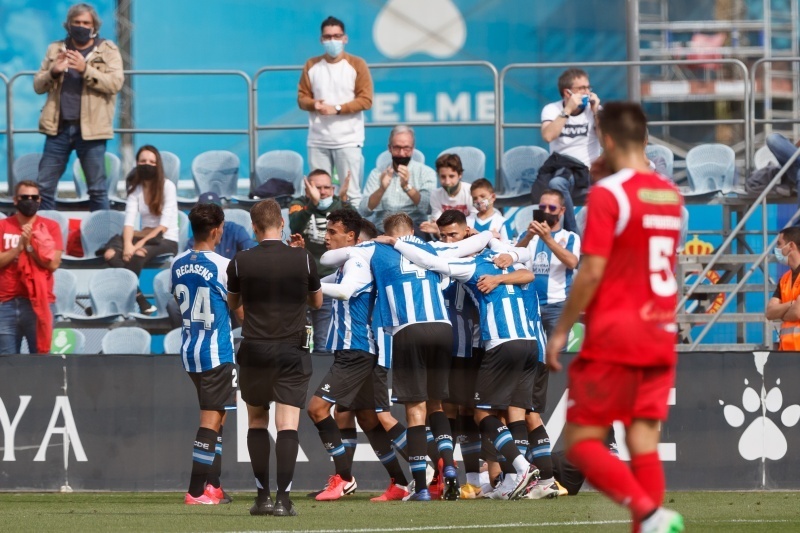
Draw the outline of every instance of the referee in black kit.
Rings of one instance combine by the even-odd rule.
[[[299,412],[304,405],[312,369],[305,326],[307,308],[317,309],[321,307],[323,298],[314,260],[304,248],[294,248],[282,243],[281,238],[284,223],[278,203],[273,200],[264,200],[255,205],[249,213],[259,246],[238,252],[228,266],[228,303],[232,310],[244,305],[243,339],[237,357],[240,368],[240,390],[248,411],[248,449],[259,495],[249,512],[254,515],[296,516],[296,511],[289,497],[299,444],[298,436]],[[269,403],[275,401],[277,477],[277,491],[274,506],[270,497],[269,482],[270,437],[268,431]]]

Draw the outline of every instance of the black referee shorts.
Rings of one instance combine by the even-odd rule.
[[[220,411],[236,408],[236,392],[238,384],[238,372],[237,365],[233,363],[224,363],[210,370],[202,372],[192,372],[188,373],[197,391],[199,405],[201,410]]]
[[[373,395],[371,387],[365,392],[367,407],[355,407],[355,401],[362,388],[371,381],[373,370],[377,362],[377,356],[362,350],[339,350],[334,353],[334,361],[327,373],[320,383],[314,394],[326,401],[350,409],[372,409]],[[362,395],[362,403],[364,403],[364,395]]]
[[[534,340],[518,339],[505,342],[489,350],[484,354],[476,382],[476,388],[473,402],[475,407],[484,410],[504,410],[511,406],[528,410],[532,408],[531,401],[535,376],[536,365],[538,358],[538,343]]]
[[[248,405],[268,408],[270,403],[274,401],[278,403],[301,408],[305,408],[308,386],[312,372],[311,357],[307,350],[300,347],[296,341],[289,343],[283,342],[260,341],[244,339],[239,349],[240,385],[242,397]]]
[[[447,399],[452,347],[452,325],[441,322],[425,322],[407,325],[392,336],[392,381],[393,393],[399,403]]]

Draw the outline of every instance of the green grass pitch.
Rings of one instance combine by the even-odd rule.
[[[368,498],[375,494],[360,493],[336,502],[317,502],[297,493],[294,498],[299,517],[251,517],[248,512],[254,493],[235,493],[233,504],[216,506],[184,506],[182,493],[0,493],[0,531],[12,532],[37,531],[60,532],[129,531],[199,532],[222,531],[306,531],[336,533],[347,531],[371,532],[500,531],[509,533],[542,530],[565,532],[630,532],[626,511],[596,493],[586,492],[576,496],[544,501],[525,500],[513,502],[478,500],[447,502],[405,502],[371,503]],[[666,506],[683,513],[689,531],[768,533],[800,531],[800,492],[672,492],[666,496]]]

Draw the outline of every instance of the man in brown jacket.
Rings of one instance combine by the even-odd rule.
[[[373,84],[369,70],[364,59],[345,52],[344,47],[348,40],[343,22],[333,17],[329,17],[321,24],[321,41],[326,54],[311,58],[305,64],[298,87],[298,106],[309,113],[308,164],[310,170],[323,170],[332,176],[337,175],[344,190],[336,192],[340,197],[348,199],[352,205],[358,205],[361,199],[361,179],[363,175],[362,149],[365,137],[363,111],[371,109],[373,94]]]
[[[80,3],[69,8],[64,26],[68,33],[67,38],[50,43],[38,73],[34,76],[34,89],[37,94],[47,93],[47,99],[40,116],[39,130],[47,136],[39,169],[38,180],[40,187],[41,209],[54,209],[57,183],[64,171],[72,150],[76,151],[85,175],[90,198],[89,207],[91,211],[108,208],[107,183],[105,171],[105,153],[107,140],[113,138],[113,123],[116,95],[121,89],[124,81],[122,60],[117,46],[111,41],[98,37],[101,21],[95,9],[88,4]]]

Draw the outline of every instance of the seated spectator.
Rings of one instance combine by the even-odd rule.
[[[126,268],[139,276],[143,267],[154,258],[162,254],[176,254],[178,250],[178,213],[176,187],[174,183],[165,179],[162,160],[159,152],[154,146],[147,145],[140,147],[136,157],[137,164],[127,177],[127,196],[125,218],[123,233],[112,238],[98,253],[102,253],[109,266],[116,268]],[[150,303],[139,289],[137,293],[137,301],[141,313],[149,315],[157,311],[156,306]],[[137,214],[141,219],[141,230],[134,230]]]
[[[247,229],[235,222],[224,220],[223,231],[220,243],[216,245],[214,252],[228,259],[232,259],[238,251],[249,249],[257,245],[255,241],[250,235]],[[222,203],[220,197],[215,193],[209,192],[201,195],[198,200],[198,204],[209,203],[222,207]],[[188,240],[187,250],[194,246],[194,236]]]
[[[791,157],[800,147],[800,139],[794,145],[789,139],[782,135],[777,133],[772,133],[766,137],[766,144],[782,168],[788,162]],[[800,181],[800,157],[798,157],[787,172],[786,175],[794,186],[797,186]]]
[[[509,238],[506,218],[492,206],[496,198],[493,186],[487,179],[482,178],[475,181],[471,186],[470,190],[473,206],[477,212],[466,219],[469,226],[479,232],[489,230],[496,234],[495,236],[504,242],[508,242]]]
[[[433,234],[438,234],[438,226],[435,222],[445,210],[458,210],[466,216],[473,215],[478,211],[472,205],[472,200],[470,192],[470,184],[462,181],[463,173],[463,167],[460,157],[456,154],[443,154],[437,159],[435,164],[441,187],[434,190],[430,193],[430,199],[431,211],[430,220],[420,224],[421,231]]]
[[[436,178],[433,169],[411,159],[415,146],[415,138],[413,129],[402,124],[394,127],[390,133],[388,147],[392,157],[392,163],[385,169],[373,169],[367,179],[359,209],[362,215],[366,217],[374,214],[378,229],[383,232],[383,220],[386,216],[399,212],[404,212],[410,216],[416,227],[427,220],[430,209],[430,195],[435,187]]]
[[[545,105],[541,113],[542,137],[549,145],[551,155],[542,166],[532,190],[532,203],[538,203],[541,191],[547,188],[557,190],[563,194],[565,199],[564,230],[577,232],[574,210],[574,201],[585,197],[589,187],[589,166],[602,153],[595,125],[595,115],[600,108],[600,98],[592,91],[587,73],[580,69],[572,68],[563,72],[558,80],[558,89],[562,100]]]
[[[53,320],[52,306],[55,302],[53,272],[60,264],[63,247],[61,230],[57,222],[36,215],[41,203],[39,184],[25,179],[17,184],[13,201],[18,210],[15,214],[0,221],[0,232],[3,236],[0,253],[0,355],[19,354],[23,336],[27,339],[30,353],[49,353],[51,344]]]

